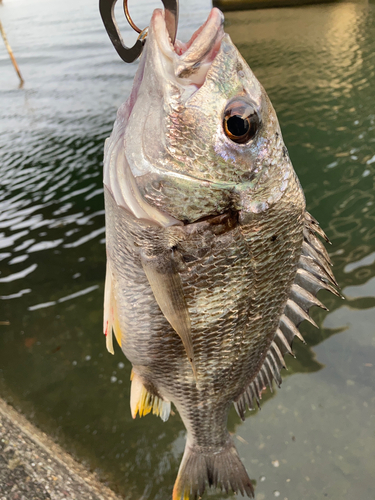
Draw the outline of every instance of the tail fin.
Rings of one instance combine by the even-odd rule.
[[[234,445],[232,439],[227,442],[226,446],[218,451],[203,451],[198,447],[192,446],[187,442],[177,478],[174,486],[173,495],[173,500],[195,500],[205,492],[206,485],[220,488],[227,493],[231,490],[235,493],[247,494],[250,498],[254,498],[254,490],[249,477]]]

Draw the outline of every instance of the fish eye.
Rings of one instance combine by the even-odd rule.
[[[238,99],[230,102],[226,107],[224,112],[223,125],[224,132],[227,137],[234,142],[241,144],[243,144],[251,140],[255,136],[260,125],[260,119],[252,104],[243,100]]]

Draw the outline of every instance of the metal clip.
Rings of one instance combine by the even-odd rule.
[[[105,27],[111,41],[120,57],[126,62],[130,63],[137,59],[141,55],[146,38],[145,30],[141,30],[135,25],[130,16],[128,8],[128,0],[124,0],[124,9],[125,15],[131,27],[140,34],[135,44],[131,47],[126,47],[122,39],[114,14],[114,8],[117,0],[99,0],[99,7],[101,16]],[[161,0],[164,6],[166,27],[172,42],[174,44],[176,36],[178,23],[178,0]]]

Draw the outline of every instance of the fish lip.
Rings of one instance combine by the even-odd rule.
[[[204,24],[195,31],[188,42],[184,43],[177,39],[173,46],[166,27],[164,10],[160,9],[156,9],[153,14],[150,25],[152,35],[155,39],[160,52],[168,62],[172,62],[173,66],[173,72],[176,79],[186,79],[188,83],[193,83],[199,86],[203,83],[209,67],[219,51],[221,46],[221,42],[225,34],[223,29],[224,21],[224,17],[221,11],[217,8],[213,8]]]

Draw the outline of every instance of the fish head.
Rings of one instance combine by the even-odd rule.
[[[146,42],[130,98],[119,112],[118,119],[123,125],[123,144],[126,160],[143,198],[152,205],[180,220],[191,222],[205,216],[220,213],[231,207],[242,208],[244,198],[240,193],[247,192],[247,203],[252,210],[262,210],[281,196],[292,168],[282,138],[276,114],[265,91],[223,28],[224,16],[215,7],[204,24],[186,44],[177,40],[173,46],[166,28],[163,9],[154,10]]]

